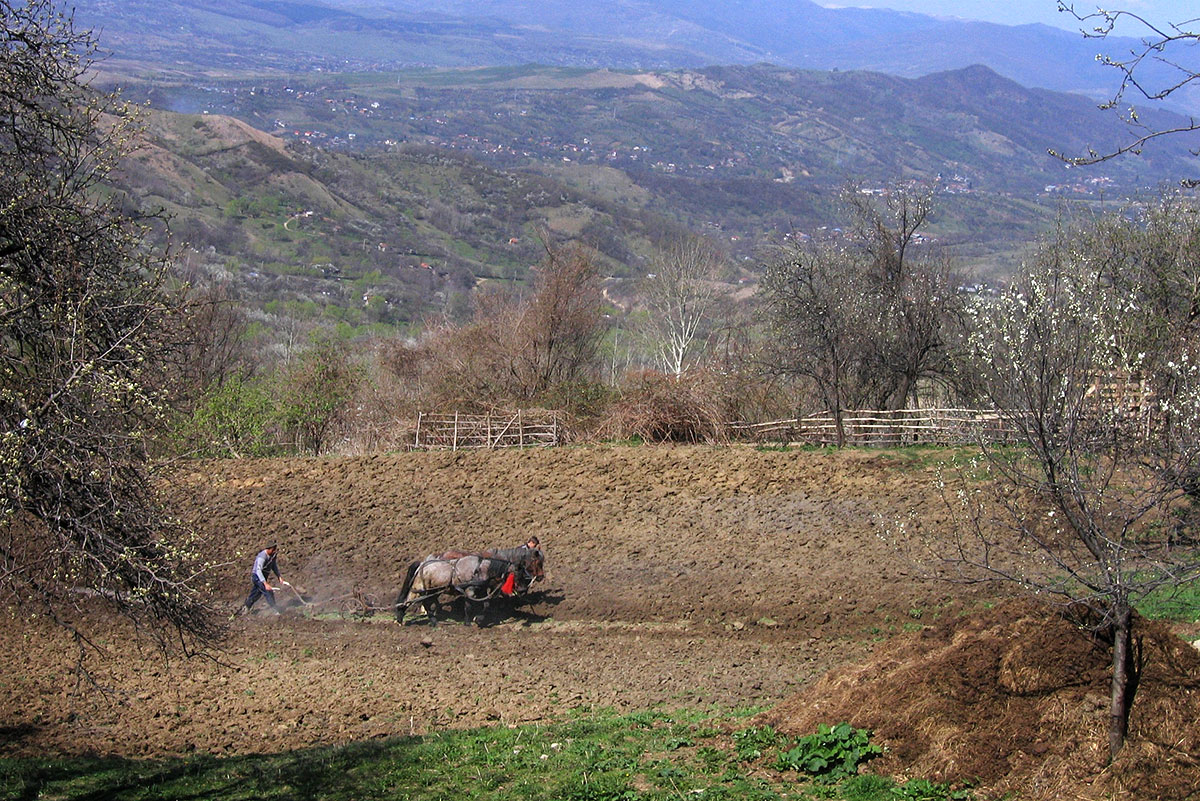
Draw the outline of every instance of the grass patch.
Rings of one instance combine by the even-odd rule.
[[[786,453],[799,448],[799,446],[795,446],[789,443],[765,443],[755,445],[755,450],[762,452],[782,452]]]
[[[1172,587],[1164,586],[1146,596],[1136,604],[1137,611],[1144,617],[1156,620],[1169,620],[1185,622],[1200,622],[1200,580],[1193,580],[1184,584]]]
[[[786,739],[767,727],[744,728],[745,711],[721,712],[648,710],[626,715],[594,710],[578,712],[572,719],[550,725],[482,728],[286,752],[221,758],[209,756],[162,760],[97,759],[0,759],[0,799],[111,799],[115,801],[192,798],[267,801],[299,799],[441,801],[447,798],[591,801],[654,801],[683,798],[764,801],[821,797],[873,800],[967,798],[931,782],[900,784],[879,776],[852,775],[837,783],[813,783],[791,771],[773,771],[767,766],[806,741]],[[864,733],[850,745],[871,750]],[[824,749],[842,747],[850,737],[846,735]],[[848,764],[839,750],[834,761]]]

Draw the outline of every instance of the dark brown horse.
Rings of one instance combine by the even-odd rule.
[[[481,604],[485,613],[488,601],[499,594],[525,593],[532,582],[544,578],[544,558],[540,550],[519,548],[475,553],[452,551],[412,562],[408,567],[404,583],[395,603],[397,621],[403,623],[406,614],[415,604],[422,606],[431,625],[435,625],[441,598],[446,595],[464,598],[466,622],[477,620],[476,607]]]

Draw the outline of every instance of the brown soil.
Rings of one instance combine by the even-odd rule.
[[[1048,608],[1021,599],[923,630],[918,636],[896,638],[881,646],[869,660],[835,669],[801,693],[758,717],[756,721],[797,736],[812,733],[821,722],[844,721],[872,731],[890,750],[870,766],[873,771],[903,773],[954,783],[969,779],[995,796],[1046,798],[1150,798],[1158,800],[1196,798],[1200,782],[1200,731],[1194,715],[1200,706],[1200,653],[1161,624],[1143,621],[1138,629],[1146,664],[1140,676],[1128,744],[1115,763],[1109,766],[1107,737],[1111,651]]]
[[[905,518],[929,536],[950,529],[932,473],[887,454],[763,452],[747,448],[594,448],[480,453],[413,453],[342,459],[241,461],[189,464],[175,474],[171,490],[218,567],[214,590],[232,612],[247,592],[249,563],[258,547],[277,539],[283,576],[302,588],[307,604],[292,596],[282,617],[268,614],[264,604],[232,623],[232,636],[215,658],[164,663],[117,625],[100,625],[96,640],[104,654],[87,653],[85,663],[108,694],[78,691],[72,670],[79,650],[59,631],[41,622],[14,620],[0,629],[0,647],[9,659],[0,691],[0,753],[88,752],[129,755],[276,750],[465,726],[554,720],[579,706],[774,706],[774,723],[794,731],[840,716],[877,730],[891,750],[884,767],[899,774],[979,779],[986,786],[1023,789],[1025,797],[1091,797],[1103,732],[1104,654],[1075,632],[1045,628],[1030,614],[967,618],[967,629],[949,624],[963,611],[980,609],[998,590],[919,581],[880,535],[885,522]],[[488,627],[398,625],[386,610],[365,619],[340,619],[337,606],[356,589],[390,607],[408,561],[448,547],[512,546],[539,535],[547,555],[547,579],[526,607],[496,610]],[[1144,685],[1129,754],[1147,756],[1104,786],[1106,793],[1151,786],[1164,750],[1148,721],[1175,716],[1193,736],[1172,747],[1172,770],[1196,780],[1195,753],[1196,661],[1190,651],[1163,646],[1152,651],[1183,671]],[[1039,668],[1033,657],[1055,653],[1057,662]],[[1070,691],[1065,697],[1049,677],[1060,675]],[[1184,686],[1179,697],[1153,689]],[[972,751],[958,740],[988,744]]]

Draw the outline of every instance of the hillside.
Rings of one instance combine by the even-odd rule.
[[[489,167],[456,152],[421,147],[376,154],[328,152],[268,135],[228,116],[155,113],[148,116],[146,143],[124,167],[119,184],[145,209],[164,209],[171,217],[172,235],[188,245],[183,261],[188,270],[233,283],[250,308],[302,318],[324,316],[354,327],[406,325],[448,308],[464,308],[470,292],[484,280],[521,281],[544,254],[539,236],[545,232],[553,240],[582,237],[600,249],[607,274],[628,275],[651,232],[660,237],[674,225],[661,215],[642,209],[633,191],[621,202],[611,202],[550,177]],[[617,175],[613,186],[629,185]]]
[[[121,84],[127,93],[168,111],[228,114],[285,138],[305,140],[326,150],[370,151],[397,144],[418,143],[462,150],[497,164],[515,166],[552,162],[614,166],[633,173],[665,175],[703,181],[764,180],[826,189],[849,176],[873,181],[959,175],[962,181],[982,190],[1034,194],[1049,184],[1103,177],[1125,191],[1177,180],[1195,165],[1186,141],[1166,139],[1137,158],[1119,159],[1074,179],[1047,150],[1073,154],[1110,149],[1130,141],[1128,128],[1077,95],[1028,89],[979,65],[909,80],[872,72],[816,72],[757,66],[659,72],[620,72],[526,67],[402,72],[396,75],[347,74],[215,82],[203,87],[166,78]],[[1178,116],[1150,114],[1143,119],[1150,126],[1180,124]]]
[[[1195,162],[1183,142],[1168,142],[1144,154],[1073,172],[1046,153],[1052,147],[1071,153],[1112,146],[1128,133],[1078,96],[1026,89],[980,66],[912,80],[865,72],[817,73],[758,66],[672,72],[626,73],[533,67],[409,72],[384,80],[369,74],[191,85],[160,79],[123,87],[163,108],[148,120],[148,145],[127,171],[125,185],[143,208],[164,208],[175,217],[175,233],[198,251],[189,260],[234,281],[254,308],[290,302],[293,314],[330,316],[353,327],[415,325],[428,313],[459,313],[480,281],[523,281],[542,254],[539,236],[585,242],[601,253],[603,273],[618,281],[640,277],[656,244],[683,228],[716,236],[738,264],[727,280],[752,279],[768,247],[787,234],[843,225],[836,194],[851,181],[878,192],[897,179],[921,181],[940,193],[930,235],[970,272],[1002,276],[1067,200],[1094,203],[1149,194],[1154,186],[1190,174]]]

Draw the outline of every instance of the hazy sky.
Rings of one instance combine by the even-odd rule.
[[[952,16],[1010,24],[1038,22],[1078,31],[1081,26],[1067,14],[1057,12],[1056,0],[818,0],[822,5],[888,8],[940,16]],[[1195,0],[1105,0],[1075,1],[1076,12],[1093,11],[1098,4],[1106,8],[1127,10],[1138,14],[1155,23],[1194,20],[1200,17],[1200,4]],[[1126,35],[1140,35],[1139,31],[1129,28],[1122,32]],[[1190,29],[1196,30],[1195,22]]]

